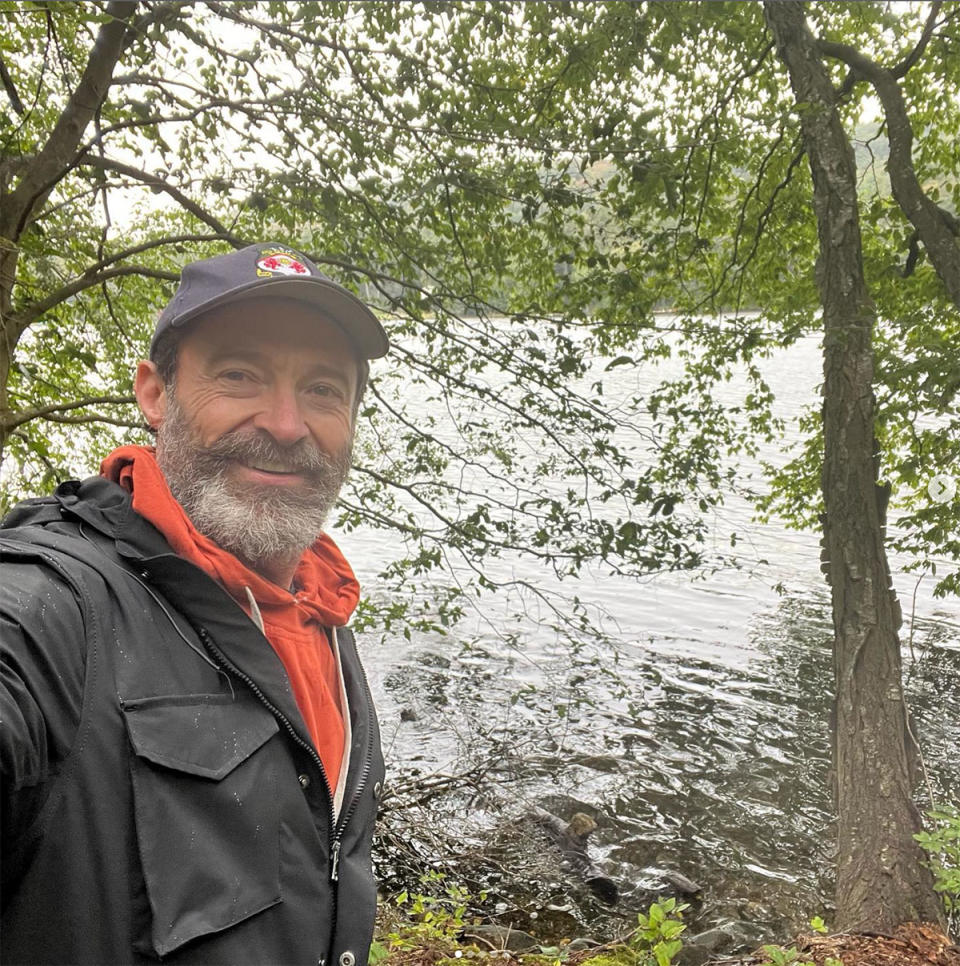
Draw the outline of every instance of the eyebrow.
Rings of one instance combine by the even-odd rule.
[[[245,349],[241,347],[231,347],[231,348],[218,351],[207,358],[207,364],[212,365],[216,365],[226,361],[234,359],[262,363],[264,358],[263,355],[253,350]]]
[[[241,347],[237,347],[218,351],[207,359],[208,366],[216,366],[233,360],[244,361],[263,366],[266,360],[264,355],[254,350]],[[305,378],[309,379],[319,376],[340,379],[348,389],[350,387],[350,381],[348,372],[339,367],[321,362],[310,369]]]

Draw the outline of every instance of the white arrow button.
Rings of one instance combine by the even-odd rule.
[[[953,478],[945,474],[938,474],[930,480],[927,487],[927,491],[931,499],[937,503],[946,503],[952,500],[956,494],[957,489],[956,482]]]

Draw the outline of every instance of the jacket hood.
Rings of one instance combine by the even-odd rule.
[[[102,477],[91,477],[83,481],[72,480],[61,483],[51,495],[25,500],[15,506],[0,523],[0,528],[7,529],[33,525],[43,525],[59,519],[65,514],[76,516],[93,529],[114,540],[131,539],[131,548],[140,547],[139,556],[153,556],[170,550],[159,531],[133,511],[130,494],[117,484]]]

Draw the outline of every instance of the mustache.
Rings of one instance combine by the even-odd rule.
[[[268,434],[258,432],[234,431],[225,434],[205,449],[205,456],[213,461],[234,460],[248,464],[264,461],[284,463],[303,475],[313,476],[344,464],[349,467],[350,455],[348,451],[339,459],[330,456],[305,439],[288,446],[281,445]]]

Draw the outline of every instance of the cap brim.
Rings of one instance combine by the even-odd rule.
[[[221,294],[197,306],[175,319],[170,325],[178,327],[217,307],[251,298],[271,297],[288,298],[314,306],[341,328],[365,359],[382,358],[389,350],[389,342],[380,322],[372,311],[361,301],[346,289],[331,280],[312,276],[297,277],[256,278],[249,283]]]

